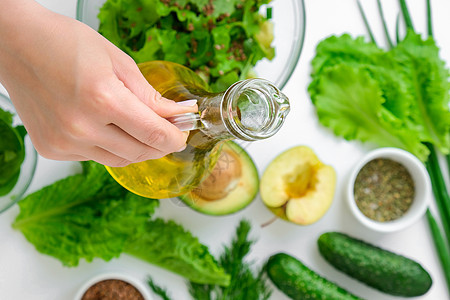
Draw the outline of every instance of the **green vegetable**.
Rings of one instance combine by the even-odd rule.
[[[25,157],[24,137],[26,132],[23,126],[13,126],[13,114],[0,108],[0,196],[8,194],[13,189],[16,184],[20,174],[20,169]]]
[[[426,167],[428,171],[432,185],[433,193],[435,197],[437,206],[441,216],[441,219],[445,234],[447,238],[447,245],[450,246],[450,198],[447,191],[443,176],[441,172],[437,154],[434,148],[431,144],[427,144],[430,151],[429,159],[426,163]],[[449,258],[450,258],[450,253],[448,254]],[[450,270],[446,273],[450,272]],[[449,279],[450,284],[450,276]]]
[[[81,258],[91,262],[96,257],[109,260],[121,254],[129,237],[143,230],[143,226],[158,204],[156,200],[143,198],[130,193],[118,185],[104,169],[102,165],[91,163],[83,163],[83,173],[70,176],[31,194],[19,202],[20,212],[13,224],[14,228],[20,230],[39,252],[56,257],[66,266],[77,266]]]
[[[265,300],[269,298],[272,292],[265,279],[262,270],[254,274],[252,267],[251,262],[245,261],[245,257],[249,253],[254,242],[248,238],[251,227],[250,223],[246,220],[242,220],[236,230],[236,236],[232,241],[230,246],[225,247],[219,259],[219,265],[224,268],[227,273],[231,275],[231,280],[229,286],[225,287],[220,287],[216,285],[202,285],[191,281],[189,284],[189,291],[194,300],[226,300],[230,299],[237,300]]]
[[[450,200],[435,153],[435,148],[450,161],[450,89],[449,72],[439,55],[439,50],[433,38],[430,0],[426,1],[427,27],[428,39],[424,40],[416,33],[405,0],[398,0],[407,29],[407,35],[401,40],[399,26],[400,13],[397,19],[396,32],[397,45],[392,45],[388,52],[377,47],[368,23],[365,23],[373,43],[366,43],[362,37],[354,39],[347,35],[325,39],[317,46],[317,54],[313,61],[312,81],[308,89],[322,124],[332,129],[334,133],[347,139],[371,142],[381,146],[392,146],[405,149],[426,162],[443,228],[445,234],[437,234],[440,229],[429,210],[427,216],[448,285],[450,290],[450,272],[447,265],[450,260]],[[386,27],[380,3],[379,9],[384,28]],[[443,243],[438,237],[443,237],[448,244]],[[386,30],[386,39],[391,40]]]
[[[336,232],[328,232],[321,235],[318,240],[319,251],[324,258],[337,269],[358,280],[385,293],[400,296],[411,297],[423,295],[429,290],[432,284],[432,279],[425,269],[418,263],[410,259],[372,245],[344,234]]]
[[[147,281],[147,283],[154,293],[159,296],[162,300],[170,300],[172,299],[165,288],[163,288],[153,281],[152,277],[148,276]]]
[[[162,220],[158,219],[146,223],[143,231],[136,235],[126,243],[124,251],[127,253],[150,263],[164,268],[177,273],[192,281],[199,283],[206,283],[227,286],[230,282],[230,276],[226,274],[223,268],[218,265],[213,256],[210,255],[207,247],[201,244],[198,240],[180,226],[171,221],[166,222]]]
[[[363,38],[352,39],[349,35],[327,38],[318,45],[316,57],[312,61],[313,70],[311,83],[308,88],[313,103],[316,107],[320,122],[333,130],[335,134],[350,140],[355,139],[374,143],[381,146],[390,146],[402,148],[414,154],[423,161],[427,159],[429,152],[423,142],[434,143],[444,154],[450,151],[450,124],[448,71],[438,56],[438,49],[432,40],[422,41],[419,35],[409,31],[404,40],[388,52],[378,48],[374,44],[364,42]]]
[[[193,299],[198,300],[268,300],[272,292],[266,281],[262,270],[255,275],[251,268],[251,263],[243,259],[249,252],[254,242],[248,238],[251,227],[250,223],[246,220],[242,220],[236,230],[236,236],[232,241],[230,246],[225,246],[222,254],[219,260],[219,265],[224,268],[227,273],[231,275],[231,281],[227,287],[211,284],[201,284],[192,281],[188,282],[189,291]],[[159,286],[149,276],[148,281],[150,288],[164,300],[172,300],[165,289]]]
[[[331,299],[335,300],[354,299],[360,299],[335,284],[320,276],[294,257],[284,253],[277,253],[269,258],[266,267],[268,276],[280,290],[292,299],[296,300],[311,299]]]
[[[98,257],[107,261],[124,253],[129,253],[193,280],[203,283],[218,283],[226,285],[229,279],[210,254],[205,246],[179,225],[172,222],[165,223],[161,220],[150,220],[150,216],[159,203],[157,200],[140,197],[128,191],[115,182],[102,165],[91,162],[83,162],[83,174],[70,176],[29,195],[19,202],[20,212],[13,224],[14,228],[20,230],[39,252],[58,258],[66,266],[77,266],[81,258],[89,262]]]
[[[100,21],[99,32],[117,46],[127,53],[138,63],[153,60],[165,60],[175,62],[187,66],[201,75],[214,91],[221,91],[239,79],[248,77],[251,73],[247,65],[253,66],[263,58],[273,59],[274,55],[274,48],[270,46],[273,39],[272,26],[268,19],[259,14],[260,5],[268,4],[269,0],[258,0],[244,1],[240,0],[220,1],[192,0],[107,0],[101,8],[98,17]]]
[[[427,220],[428,220],[433,239],[443,269],[444,275],[447,281],[447,285],[450,286],[450,254],[447,249],[445,241],[437,222],[432,214],[429,209],[426,212]]]

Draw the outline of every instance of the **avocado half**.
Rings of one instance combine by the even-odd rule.
[[[246,151],[236,143],[228,140],[224,144],[217,162],[210,175],[197,187],[186,194],[179,197],[182,201],[195,210],[208,215],[225,215],[237,212],[251,203],[255,198],[259,188],[259,176],[255,165],[253,161]]]

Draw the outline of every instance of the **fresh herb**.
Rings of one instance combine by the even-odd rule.
[[[169,295],[166,289],[163,288],[153,281],[152,277],[148,276],[147,281],[147,283],[154,293],[159,296],[162,300],[170,300],[172,299]]]
[[[13,114],[0,108],[0,196],[8,194],[13,189],[16,184],[20,174],[20,169],[25,157],[24,139],[26,132],[23,126],[13,126]]]
[[[401,164],[389,159],[374,159],[362,167],[356,178],[354,185],[354,196],[356,204],[363,214],[372,219],[381,222],[391,221],[399,218],[409,209],[413,201],[415,193],[414,182],[408,170]]]
[[[428,31],[429,36],[425,41],[414,29],[405,0],[399,0],[403,18],[407,27],[406,36],[401,40],[399,32],[399,22],[397,22],[397,44],[387,51],[377,47],[374,40],[368,44],[363,37],[354,39],[347,35],[327,38],[318,45],[316,57],[312,61],[312,81],[308,89],[321,123],[333,130],[335,134],[343,137],[348,140],[357,140],[374,143],[380,146],[389,146],[402,148],[414,154],[427,164],[438,208],[442,221],[447,245],[434,241],[437,247],[446,247],[439,252],[445,253],[447,259],[441,259],[448,285],[450,289],[450,270],[445,262],[450,256],[448,248],[450,244],[450,199],[445,186],[441,184],[442,175],[438,161],[432,158],[435,148],[444,155],[450,155],[450,89],[449,72],[439,54],[439,50],[432,36],[430,2],[427,2]],[[427,214],[432,227],[433,216],[429,210]],[[366,23],[369,33],[371,27]]]
[[[255,273],[252,270],[252,263],[245,260],[246,255],[249,253],[254,242],[248,238],[251,227],[250,223],[246,220],[242,220],[236,230],[236,236],[232,241],[230,246],[225,246],[222,254],[219,259],[219,264],[231,277],[231,281],[227,287],[217,285],[205,284],[199,284],[192,281],[188,283],[189,291],[193,299],[198,300],[264,300],[269,299],[272,291],[267,282],[263,269]],[[171,299],[166,290],[157,285],[150,277],[148,283],[154,292],[159,295],[165,300]]]
[[[89,262],[98,257],[107,261],[125,252],[172,271],[189,279],[201,283],[228,284],[229,277],[213,258],[206,247],[179,225],[161,220],[150,220],[151,215],[159,204],[158,200],[144,198],[127,191],[114,181],[102,165],[92,162],[83,162],[83,173],[70,176],[29,195],[19,202],[20,212],[13,224],[14,228],[20,230],[39,252],[58,258],[66,266],[77,266],[81,258]]]
[[[272,292],[264,276],[263,270],[258,271],[256,274],[252,271],[251,264],[245,260],[246,255],[249,253],[254,242],[248,238],[251,226],[248,221],[242,220],[236,230],[236,236],[232,241],[230,246],[225,246],[222,254],[219,259],[219,265],[224,268],[227,273],[231,276],[230,284],[226,287],[222,287],[215,285],[205,285],[189,282],[189,291],[192,297],[197,300],[226,300],[230,299],[237,300],[258,300],[269,299]]]
[[[107,0],[100,10],[98,17],[100,21],[99,32],[117,46],[127,53],[138,63],[153,60],[163,60],[175,62],[187,66],[202,76],[214,91],[222,91],[241,78],[252,77],[252,72],[248,66],[254,66],[260,60],[264,58],[271,59],[275,56],[274,49],[271,45],[273,38],[273,25],[269,22],[270,14],[267,18],[259,14],[259,9],[262,5],[267,4],[270,0],[257,0],[245,1],[241,0],[221,1],[189,0]]]

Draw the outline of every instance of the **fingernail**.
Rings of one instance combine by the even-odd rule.
[[[181,152],[185,150],[187,146],[186,144],[176,152]]]
[[[188,100],[177,102],[176,103],[181,106],[185,106],[189,107],[193,106],[197,104],[197,100],[193,99],[194,100]]]

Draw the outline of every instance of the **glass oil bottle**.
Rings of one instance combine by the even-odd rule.
[[[116,181],[129,190],[141,196],[158,199],[174,197],[184,194],[194,188],[207,176],[214,166],[218,158],[223,140],[238,139],[248,141],[255,141],[270,137],[280,129],[289,111],[289,103],[288,98],[269,82],[263,79],[249,79],[237,82],[222,93],[212,93],[208,91],[208,86],[196,73],[185,67],[175,63],[163,61],[150,61],[139,65],[140,70],[151,85],[166,98],[178,101],[196,99],[199,107],[198,113],[178,115],[168,119],[180,128],[190,130],[185,150],[170,154],[162,158],[133,164],[123,167],[106,167],[108,171]]]

